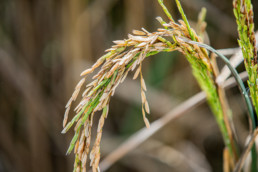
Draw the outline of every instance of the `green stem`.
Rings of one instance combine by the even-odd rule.
[[[169,19],[173,22],[174,22],[174,20],[172,16],[169,12],[165,5],[164,6],[163,0],[158,0],[159,3],[163,9],[163,10]]]
[[[195,37],[192,31],[189,23],[186,16],[180,3],[179,0],[176,0],[176,3],[179,11],[181,15],[183,20],[184,20],[185,23],[190,36],[192,40],[196,41]]]
[[[223,55],[208,45],[193,41],[182,38],[178,38],[190,44],[195,44],[201,47],[205,48],[210,51],[218,55],[224,62],[228,67],[236,80],[242,94],[243,94],[246,105],[248,110],[248,114],[252,122],[252,130],[254,131],[256,127],[255,118],[252,105],[247,92],[246,91],[245,87],[242,81],[235,68],[233,67],[232,66],[227,58]],[[257,171],[257,163],[256,165],[257,156],[256,151],[255,144],[254,144],[251,151],[252,161],[252,171],[255,172]]]

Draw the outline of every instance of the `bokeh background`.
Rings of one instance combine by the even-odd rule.
[[[85,69],[89,67],[112,45],[112,41],[125,38],[134,29],[139,29],[143,27],[149,31],[155,31],[160,25],[155,18],[160,15],[167,21],[166,17],[156,0],[0,0],[0,172],[71,172],[73,168],[74,155],[65,156],[65,153],[73,134],[72,130],[65,135],[61,134],[64,108],[72,93],[75,85],[80,79],[79,74]],[[223,142],[217,126],[209,108],[206,103],[201,105],[165,126],[158,132],[140,146],[114,164],[108,171],[113,172],[137,172],[178,171],[222,171],[222,160]],[[177,52],[171,53],[161,53],[145,60],[143,74],[147,84],[147,97],[149,101],[151,110],[150,121],[155,121],[186,99],[200,91],[198,86],[191,73],[191,69],[185,58]],[[129,75],[124,83],[118,87],[117,91],[111,102],[110,112],[105,124],[101,150],[104,157],[134,133],[145,126],[141,114],[140,85],[138,80],[132,80],[132,75]],[[181,0],[184,9],[193,26],[195,25],[201,8],[207,7],[207,41],[216,49],[237,47],[237,31],[232,9],[232,1],[228,0],[221,1],[215,0]],[[243,146],[248,133],[248,124],[242,99],[237,88],[231,88],[227,93],[239,137],[239,144]],[[175,19],[180,19],[174,0],[164,0]],[[258,9],[258,1],[253,1],[255,14]],[[239,71],[244,69],[240,64]],[[218,65],[223,66],[219,60]],[[257,16],[255,20],[258,25]]]

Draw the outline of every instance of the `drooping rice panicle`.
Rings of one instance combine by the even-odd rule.
[[[75,135],[71,142],[70,146],[67,152],[69,153],[74,150],[76,159],[74,169],[80,171],[86,171],[87,156],[89,156],[90,162],[93,172],[98,171],[98,167],[100,156],[100,143],[102,135],[102,131],[105,119],[107,117],[110,100],[119,84],[123,82],[129,72],[135,70],[133,79],[140,78],[142,106],[142,112],[144,121],[147,127],[150,125],[145,113],[150,113],[150,109],[145,95],[146,87],[142,72],[142,65],[145,58],[160,52],[170,52],[176,50],[182,52],[190,63],[192,67],[194,75],[202,89],[206,92],[208,101],[214,114],[222,134],[225,144],[229,150],[231,156],[233,156],[233,150],[231,141],[224,119],[222,107],[219,100],[219,94],[215,80],[214,70],[209,58],[208,52],[204,49],[196,45],[190,45],[180,39],[182,37],[200,42],[201,40],[190,26],[179,2],[180,1],[176,1],[184,21],[180,20],[176,24],[165,7],[162,0],[158,1],[164,5],[162,6],[170,20],[168,24],[159,17],[158,20],[164,28],[160,28],[155,32],[149,32],[142,27],[142,31],[134,30],[133,34],[129,34],[127,39],[114,41],[114,45],[105,52],[109,52],[103,56],[89,69],[87,69],[80,74],[84,77],[93,72],[99,67],[99,71],[92,77],[93,81],[87,85],[82,95],[81,101],[75,109],[77,113],[73,119],[67,125],[68,114],[72,103],[77,97],[86,79],[82,79],[76,87],[73,96],[67,103],[64,121],[64,129],[62,133],[67,132],[76,122],[75,129]],[[91,150],[90,149],[91,137],[92,139],[91,131],[94,114],[98,111],[102,111],[102,114],[98,120],[99,122],[95,141]],[[169,38],[173,37],[171,42]]]
[[[159,31],[151,33],[142,28],[142,31],[133,30],[134,35],[129,34],[128,39],[122,40],[114,41],[115,45],[113,45],[111,49],[108,49],[108,53],[100,58],[90,69],[87,69],[81,73],[82,79],[77,85],[71,99],[68,102],[66,106],[66,110],[63,123],[64,127],[62,133],[66,133],[75,123],[75,134],[71,142],[67,152],[69,154],[74,149],[76,155],[75,166],[76,170],[86,171],[86,165],[88,155],[91,161],[90,165],[93,171],[97,171],[100,157],[100,142],[102,134],[102,130],[106,116],[107,116],[110,99],[118,85],[125,79],[129,71],[136,70],[134,78],[135,79],[140,75],[141,90],[142,98],[143,118],[147,127],[149,127],[149,123],[147,117],[145,116],[145,112],[150,113],[149,105],[146,98],[145,91],[147,90],[141,69],[142,69],[142,61],[147,57],[162,51],[174,51],[177,47],[172,43],[163,38],[168,36],[167,30]],[[87,85],[85,90],[83,91],[81,100],[75,109],[74,109],[77,113],[70,122],[67,123],[69,111],[73,101],[75,101],[81,89],[85,82],[85,79],[87,75],[94,72],[100,65],[101,67],[97,74],[92,77],[93,81]],[[102,110],[104,115],[100,116],[96,139],[92,149],[90,152],[91,132],[91,128],[92,126],[94,113]]]

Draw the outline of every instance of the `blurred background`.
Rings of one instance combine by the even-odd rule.
[[[61,134],[64,108],[80,78],[80,72],[92,65],[100,56],[104,54],[104,50],[113,45],[112,41],[125,38],[134,29],[138,29],[142,27],[151,32],[156,30],[160,25],[155,18],[159,16],[168,21],[161,8],[156,0],[0,0],[0,171],[7,172],[71,172],[73,168],[74,155],[65,156],[65,154],[73,134],[72,130],[65,135]],[[219,131],[211,112],[206,103],[201,105],[165,126],[140,146],[114,164],[108,171],[113,172],[132,172],[185,171],[222,171],[222,162],[223,142]],[[182,102],[196,93],[201,91],[191,73],[191,69],[185,58],[177,52],[171,53],[161,53],[145,60],[143,74],[147,84],[147,97],[151,109],[150,122],[155,121]],[[118,87],[117,91],[111,102],[109,116],[105,124],[101,149],[103,158],[134,133],[144,127],[141,111],[140,84],[138,80],[132,80],[132,75],[129,75],[124,83]],[[214,48],[219,49],[237,47],[237,31],[232,9],[232,1],[228,0],[221,1],[213,0],[181,0],[182,5],[191,23],[195,26],[201,7],[207,7],[207,40]],[[248,124],[242,99],[236,87],[226,92],[233,114],[240,145],[243,146],[248,132]],[[174,0],[165,0],[166,5],[175,19],[180,19]],[[258,11],[258,1],[253,1],[254,11]],[[239,66],[238,71],[243,71],[243,65]],[[257,16],[254,21],[258,24]],[[219,60],[218,65],[223,66]]]

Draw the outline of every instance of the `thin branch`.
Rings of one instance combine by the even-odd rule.
[[[232,48],[218,49],[217,51],[224,55],[225,56],[226,56],[230,55],[235,54],[240,51],[241,51],[239,47],[235,47],[237,48]]]
[[[245,161],[249,153],[252,148],[254,143],[255,143],[255,139],[258,134],[258,128],[256,129],[255,129],[254,133],[253,133],[251,138],[248,144],[247,143],[247,147],[246,147],[244,152],[238,162],[235,167],[234,172],[240,172]]]

